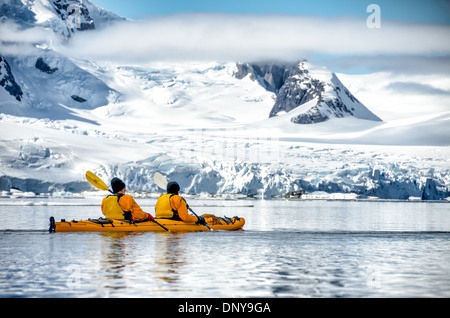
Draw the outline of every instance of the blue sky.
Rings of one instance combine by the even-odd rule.
[[[121,16],[133,19],[140,19],[150,15],[163,15],[175,13],[194,12],[207,12],[273,14],[297,14],[326,17],[347,16],[366,18],[369,14],[366,10],[367,6],[372,3],[379,5],[381,9],[381,15],[383,19],[413,22],[438,23],[450,24],[450,0],[419,0],[313,0],[228,0],[224,1],[206,0],[93,0],[93,2]]]

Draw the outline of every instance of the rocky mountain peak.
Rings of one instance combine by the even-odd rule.
[[[124,19],[94,4],[88,0],[0,0],[0,21],[12,21],[24,28],[39,26],[50,29],[66,38],[70,38],[74,34],[79,31],[91,30],[99,28]]]
[[[292,116],[291,121],[298,124],[311,124],[326,121],[332,118],[339,118],[351,116],[362,119],[380,121],[382,120],[371,112],[361,103],[357,100],[341,82],[335,74],[322,67],[318,67],[309,63],[305,59],[296,63],[291,64],[279,63],[238,63],[235,77],[241,79],[249,75],[252,79],[257,81],[268,90],[276,93],[276,101],[270,112],[269,117],[277,116],[288,113],[299,107],[304,105],[303,111]]]
[[[50,2],[53,6],[55,11],[62,21],[67,24],[68,34],[69,36],[77,30],[82,31],[95,29],[94,20],[90,17],[88,8],[84,5],[83,1],[79,0],[51,0]]]

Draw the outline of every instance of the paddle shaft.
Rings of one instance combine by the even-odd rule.
[[[152,221],[158,225],[162,228],[167,231],[171,231],[170,230],[155,220],[153,219]]]
[[[198,215],[188,206],[187,206],[190,212],[192,212],[194,215],[195,216],[199,219]],[[202,224],[204,225],[210,230],[212,230],[210,226],[206,223],[206,221]]]

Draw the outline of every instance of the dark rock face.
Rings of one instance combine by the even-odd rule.
[[[68,21],[68,25],[67,27],[69,31],[74,32],[74,28],[75,29],[80,31],[91,30],[95,29],[94,20],[90,17],[88,9],[78,0],[52,0],[51,2],[53,5],[57,14],[60,16],[63,21]]]
[[[304,113],[292,118],[291,119],[292,122],[298,124],[311,124],[323,122],[328,121],[329,117],[325,115],[323,115],[317,106],[315,106],[309,110],[305,113]]]
[[[83,103],[87,101],[87,100],[77,95],[72,95],[71,98],[76,101],[80,103]]]
[[[270,113],[269,117],[275,117],[280,111],[288,112],[313,99],[321,96],[324,91],[324,83],[308,76],[308,71],[304,71],[296,72],[294,67],[292,75],[288,77],[278,92],[275,104]]]
[[[39,57],[36,62],[35,67],[43,72],[48,74],[52,74],[58,70],[58,68],[52,68],[46,63],[42,57]]]
[[[279,89],[282,87],[286,80],[289,76],[290,68],[294,65],[276,64],[272,63],[266,64],[246,64],[238,63],[237,65],[238,69],[234,76],[239,79],[243,79],[245,77],[249,74],[253,80],[257,80],[264,88],[271,92],[278,93]]]
[[[18,85],[11,71],[11,69],[8,63],[4,57],[0,56],[0,86],[1,86],[11,95],[18,101],[21,101],[23,94],[21,87]]]

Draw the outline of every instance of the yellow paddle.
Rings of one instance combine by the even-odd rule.
[[[108,191],[112,193],[113,193],[105,183],[97,176],[93,173],[89,171],[86,172],[86,177],[87,181],[95,187],[101,190]],[[167,228],[155,220],[153,219],[152,221],[167,231],[170,231]]]
[[[101,190],[108,191],[112,193],[113,193],[103,181],[93,173],[89,171],[86,172],[86,177],[87,181],[97,188]]]

